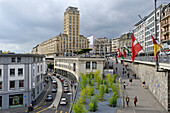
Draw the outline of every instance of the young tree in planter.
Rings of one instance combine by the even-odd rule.
[[[113,93],[117,94],[118,96],[119,88],[119,84],[118,83],[116,84],[112,84],[111,88]]]
[[[117,74],[114,74],[113,77],[112,82],[115,83],[116,83],[116,78]]]
[[[108,85],[105,85],[105,93],[109,93]]]
[[[103,83],[102,85],[100,85],[99,93],[99,97],[100,101],[103,101],[104,100],[104,96],[105,90]]]
[[[108,102],[109,104],[109,106],[114,107],[118,106],[117,105],[117,101],[118,95],[114,93],[113,94],[111,98],[110,98]]]
[[[82,89],[83,88],[85,88],[87,84],[87,76],[85,74],[81,73],[82,82],[81,80]]]
[[[86,102],[87,96],[88,93],[87,88],[83,88],[80,93],[80,98],[83,104],[87,103]]]
[[[88,94],[89,97],[94,95],[94,91],[93,86],[89,86],[91,85],[87,86],[87,90]]]
[[[96,79],[96,89],[99,89],[101,83],[101,79],[100,76],[97,76]]]
[[[74,113],[86,113],[87,111],[85,109],[83,104],[82,103],[81,99],[79,97],[79,100],[76,100],[76,105],[74,102],[73,105],[73,109]]]
[[[96,82],[98,75],[99,77],[100,71],[98,70],[94,73],[94,77],[95,81]]]
[[[88,107],[90,108],[88,110],[93,112],[97,110],[98,104],[97,106],[98,102],[99,97],[97,93],[96,96],[95,94],[92,98],[91,96],[90,102]]]

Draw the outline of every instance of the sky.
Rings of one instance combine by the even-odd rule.
[[[134,24],[139,21],[139,13],[142,17],[146,16],[154,10],[154,0],[0,0],[0,50],[5,51],[10,51],[18,53],[24,53],[31,52],[32,48],[38,44],[43,42],[59,34],[64,32],[64,13],[65,9],[69,6],[78,7],[80,14],[80,34],[86,37],[92,36],[102,37],[106,37],[109,39],[115,38],[120,36],[124,33],[128,32],[134,28]],[[158,4],[162,4],[161,0],[158,0]]]

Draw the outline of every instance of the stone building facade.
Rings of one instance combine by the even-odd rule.
[[[79,22],[79,12],[78,8],[69,6],[64,13],[64,34],[62,33],[48,40],[41,43],[32,49],[32,53],[44,54],[49,57],[60,56],[68,56],[68,55],[72,56],[74,51],[77,51],[81,49],[82,48],[89,48],[89,43],[90,43],[88,39],[82,35],[79,34],[80,30]]]

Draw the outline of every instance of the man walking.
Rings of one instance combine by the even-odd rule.
[[[138,102],[137,97],[136,95],[133,100],[133,102],[136,108],[136,103]]]

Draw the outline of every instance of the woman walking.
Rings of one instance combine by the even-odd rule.
[[[138,102],[137,97],[136,95],[133,100],[133,102],[136,108],[136,103]]]

